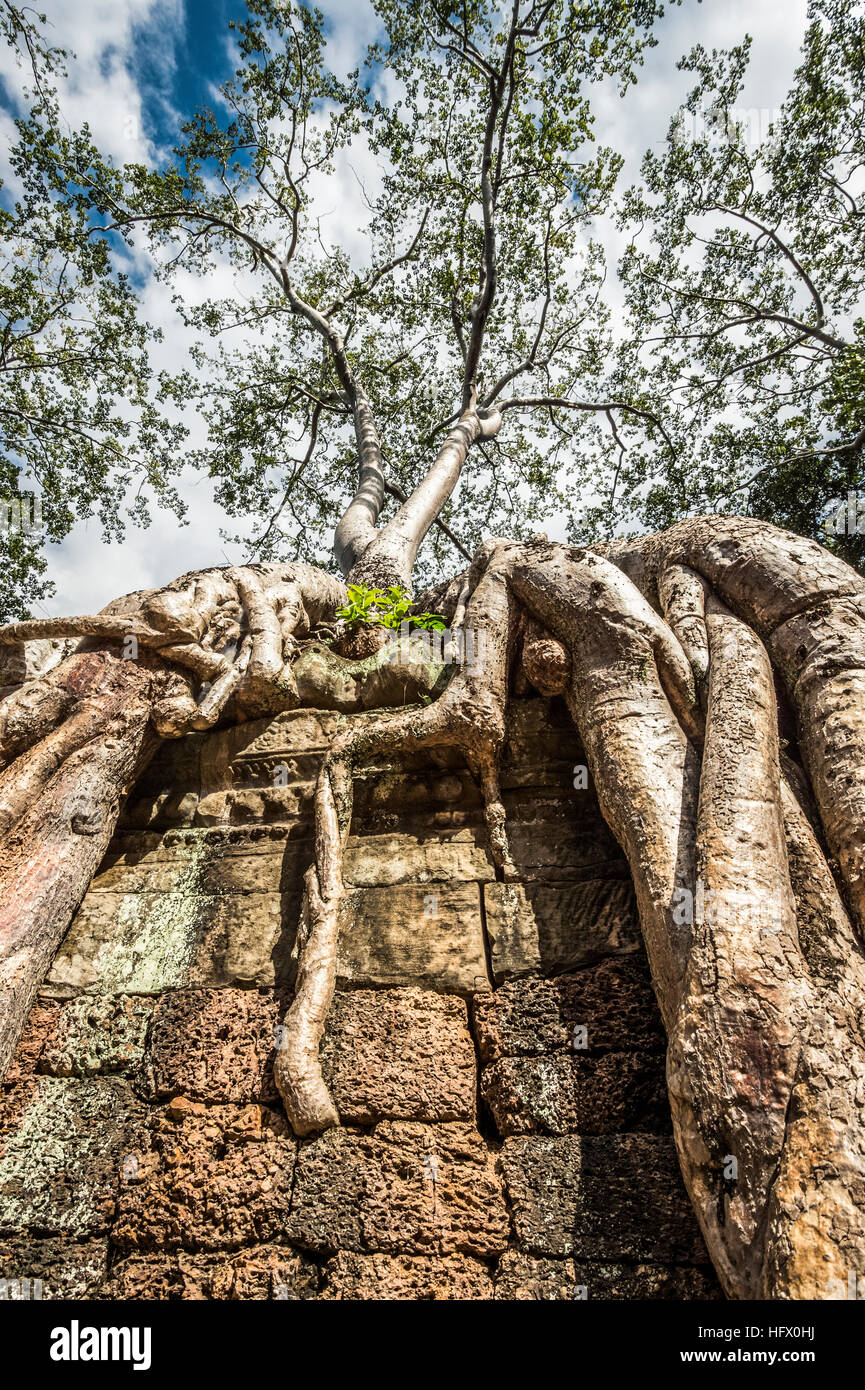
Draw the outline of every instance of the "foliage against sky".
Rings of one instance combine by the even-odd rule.
[[[219,94],[201,81],[201,105],[171,155],[120,168],[101,156],[87,130],[72,133],[39,98],[20,132],[21,211],[3,224],[10,250],[22,235],[40,248],[37,273],[23,256],[6,292],[20,326],[24,298],[42,294],[66,354],[51,377],[27,367],[43,435],[7,441],[4,485],[27,486],[27,465],[45,491],[54,537],[92,508],[110,530],[122,522],[121,497],[140,510],[147,496],[181,507],[172,485],[181,457],[178,399],[197,425],[192,463],[212,479],[217,499],[260,559],[298,554],[319,560],[353,485],[355,450],[344,390],[325,340],[290,303],[273,265],[289,257],[292,292],[314,310],[327,309],[345,337],[348,362],[373,403],[393,490],[409,491],[429,464],[443,428],[463,406],[472,312],[483,289],[482,149],[493,96],[487,64],[500,69],[510,7],[485,2],[463,6],[380,0],[378,41],[356,79],[328,72],[328,21],[306,8],[261,2],[233,32],[238,76]],[[595,90],[635,83],[658,9],[653,3],[533,5],[525,0],[520,14],[539,30],[516,43],[492,129],[491,170],[497,182],[495,284],[473,380],[478,403],[507,402],[502,430],[475,450],[445,516],[465,551],[490,532],[520,535],[552,523],[579,541],[706,508],[750,510],[813,532],[825,503],[858,478],[861,387],[861,205],[860,201],[862,5],[843,0],[815,1],[803,65],[775,138],[760,144],[717,111],[735,107],[748,53],[690,55],[697,86],[665,149],[648,155],[640,190],[615,187],[620,160],[593,116]],[[136,305],[134,273],[150,238],[200,344],[185,373],[159,377],[160,350]],[[320,218],[329,187],[342,187],[362,149],[366,225],[333,242]],[[617,216],[633,246],[623,263],[628,319],[597,228]],[[7,576],[7,602],[20,605],[39,588],[24,550]],[[58,275],[72,244],[77,296],[92,308],[73,329]],[[70,400],[98,439],[58,448],[57,422],[69,419]],[[450,540],[436,531],[421,556],[428,571],[463,563]],[[730,324],[738,300],[761,310],[748,325]],[[94,223],[120,230],[94,236]]]

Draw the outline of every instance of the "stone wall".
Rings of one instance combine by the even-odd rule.
[[[112,847],[61,947],[5,1082],[0,1137],[0,1276],[42,1280],[43,1297],[307,1299],[718,1298],[720,1293],[679,1177],[663,1083],[664,1040],[641,945],[626,863],[600,817],[592,790],[573,787],[581,752],[563,706],[535,699],[512,703],[503,778],[511,844],[523,881],[499,883],[489,856],[477,788],[457,757],[417,758],[370,769],[359,779],[348,855],[337,994],[323,1047],[324,1066],[343,1127],[298,1143],[288,1127],[271,1077],[275,1034],[291,995],[302,873],[311,859],[311,795],[320,755],[347,716],[298,712],[165,746],[131,801]]]

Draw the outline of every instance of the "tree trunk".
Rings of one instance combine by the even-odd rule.
[[[59,701],[65,720],[13,761],[0,778],[5,784],[5,834],[0,842],[0,1076],[4,1072],[32,1002],[65,931],[108,847],[124,797],[161,741],[148,727],[153,701],[154,672],[101,652],[71,657],[51,689],[68,697]],[[37,737],[41,726],[34,720],[30,733]]]

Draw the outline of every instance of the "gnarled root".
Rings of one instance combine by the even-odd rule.
[[[468,607],[466,621],[484,633],[484,660],[460,670],[437,701],[426,708],[369,716],[335,741],[320,770],[316,793],[316,861],[306,876],[296,993],[283,1025],[273,1071],[295,1133],[303,1134],[338,1123],[338,1115],[322,1079],[318,1050],[335,984],[343,851],[350,830],[354,768],[362,761],[384,753],[407,752],[438,746],[459,747],[478,775],[485,800],[492,855],[507,877],[515,873],[508,846],[497,774],[497,760],[503,739],[509,656],[510,603],[501,565],[490,560]]]

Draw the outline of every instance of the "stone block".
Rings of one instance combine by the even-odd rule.
[[[177,1249],[206,1252],[238,1249],[244,1246],[278,1240],[285,1234],[296,1148],[283,1114],[257,1106],[208,1106],[178,1098],[163,1110],[152,1112],[143,1145],[126,1161],[111,1238],[117,1248],[127,1252],[168,1252]]]
[[[102,1295],[105,1299],[143,1301],[240,1301],[264,1300],[295,1301],[317,1298],[321,1279],[319,1267],[301,1252],[282,1246],[261,1246],[234,1252],[207,1254],[178,1251],[169,1255],[129,1256],[116,1261]]]
[[[344,983],[386,985],[424,985],[445,992],[468,994],[489,984],[481,919],[479,886],[474,883],[423,886],[410,884],[354,890],[343,898],[337,975]]]
[[[38,1238],[30,1235],[0,1237],[0,1278],[14,1285],[17,1281],[19,1294],[22,1289],[22,1281],[29,1281],[29,1297],[34,1298],[33,1281],[40,1281],[39,1295],[42,1301],[73,1299],[87,1299],[95,1297],[107,1274],[108,1260],[108,1239],[104,1238],[80,1242],[61,1237]]]
[[[510,1301],[598,1301],[636,1300],[701,1301],[721,1299],[723,1295],[711,1268],[654,1264],[590,1264],[568,1259],[556,1260],[531,1256],[518,1251],[508,1251],[502,1257],[496,1274],[495,1299]]]
[[[416,988],[338,993],[331,1009],[321,1053],[323,1072],[344,1124],[369,1124],[386,1118],[437,1122],[474,1119],[476,1086],[475,1052],[467,1021],[466,1004],[459,999]]]
[[[129,1073],[135,1071],[143,1060],[148,1025],[153,1006],[152,999],[135,995],[90,996],[84,995],[63,1005],[52,1037],[46,1046],[40,1064],[40,1071],[59,1077],[88,1076],[110,1073]]]
[[[254,1102],[274,1102],[278,1100],[272,1073],[275,1030],[281,1007],[272,990],[215,989],[180,990],[169,993],[157,1002],[153,1019],[146,1072],[148,1095],[160,1101],[177,1095],[202,1103],[239,1105]]]
[[[479,1261],[462,1255],[439,1256],[394,1256],[382,1254],[363,1255],[342,1250],[326,1264],[324,1289],[320,1296],[324,1301],[466,1301],[489,1300],[493,1298],[493,1282],[488,1268]]]
[[[602,1262],[623,1260],[707,1264],[706,1250],[682,1183],[672,1138],[660,1135],[630,1134],[598,1137],[516,1137],[505,1141],[500,1158],[520,1248],[527,1253]]]
[[[558,1052],[573,1052],[578,1040],[592,1056],[611,1051],[630,1051],[656,1054],[665,1052],[666,1041],[644,954],[640,951],[629,955],[612,956],[576,972],[547,979],[532,977],[508,980],[495,991],[477,995],[471,1005],[481,1061],[488,1062],[511,1056],[538,1056]]]
[[[503,1059],[482,1070],[481,1092],[501,1136],[529,1133],[603,1135],[626,1131],[669,1132],[671,1125],[662,1061],[658,1054],[606,1053],[599,1057],[556,1055],[548,1057],[520,1057]]]
[[[600,879],[583,882],[514,884],[492,883],[484,885],[484,899],[494,978],[498,983],[513,976],[570,970],[592,962],[605,955],[635,951],[640,945],[639,928],[631,883],[621,880]]]
[[[484,1259],[506,1248],[509,1224],[500,1181],[483,1140],[473,1128],[462,1124],[423,1125],[410,1122],[384,1122],[369,1135],[336,1128],[300,1148],[287,1235],[291,1241],[313,1251],[330,1254],[340,1249],[360,1253],[379,1252],[399,1255],[460,1253]]]
[[[299,895],[270,893],[210,894],[179,891],[156,893],[119,893],[105,891],[87,894],[61,945],[46,980],[46,988],[58,994],[91,993],[156,993],[191,986],[243,985],[249,987],[287,983],[294,975],[292,954],[300,907]]]
[[[114,1078],[70,1079],[44,1076],[36,1078],[21,1110],[11,1105],[6,1115],[12,1124],[0,1134],[0,1232],[12,1234],[30,1229],[45,1235],[65,1235],[74,1240],[105,1234],[113,1216],[121,1168],[125,1158],[139,1141],[144,1110],[126,1082]]]

